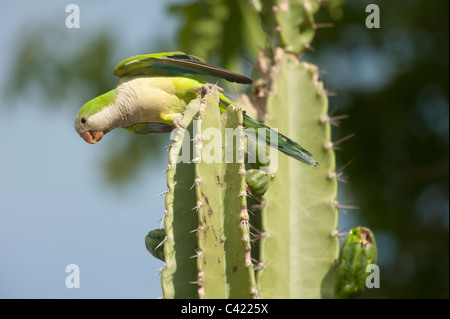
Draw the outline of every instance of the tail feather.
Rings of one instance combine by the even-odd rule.
[[[300,145],[282,134],[275,131],[269,127],[256,121],[244,113],[243,115],[244,119],[244,127],[247,129],[254,129],[257,133],[259,128],[265,129],[265,143],[270,146],[293,158],[313,167],[320,165],[314,158],[314,156]],[[221,102],[220,106],[222,113],[232,102],[228,98],[221,94],[220,97]],[[258,138],[253,134],[246,134],[248,137],[258,141]]]
[[[259,128],[265,129],[265,140],[266,144],[280,151],[285,154],[306,164],[314,167],[320,165],[316,160],[315,162],[314,156],[300,145],[287,137],[260,123],[254,120],[245,114],[244,115],[244,127],[254,129],[256,133]],[[255,139],[255,134],[247,134],[248,137]]]

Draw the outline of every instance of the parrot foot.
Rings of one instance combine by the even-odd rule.
[[[184,126],[182,122],[182,117],[180,116],[181,117],[177,117],[173,119],[173,124],[175,128],[184,128]]]
[[[216,84],[207,83],[202,86],[202,91],[203,95],[207,95],[213,87],[217,87],[218,91],[220,92],[224,92],[224,90],[220,87],[216,85],[218,84]]]

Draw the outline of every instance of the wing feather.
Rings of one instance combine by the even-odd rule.
[[[160,53],[144,55],[140,55],[129,58],[119,63],[114,70],[114,74],[120,78],[140,75],[157,76],[187,74],[197,74],[213,76],[222,78],[232,82],[247,84],[251,84],[252,80],[244,76],[207,63],[200,58],[180,52],[167,52],[165,53]]]

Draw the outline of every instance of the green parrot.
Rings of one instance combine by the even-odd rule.
[[[180,52],[165,52],[131,57],[119,63],[114,70],[114,74],[120,78],[116,88],[87,102],[80,110],[75,121],[75,130],[87,143],[94,144],[101,140],[103,135],[120,126],[136,134],[145,134],[171,132],[180,120],[187,104],[199,95],[206,83],[195,76],[204,75],[218,77],[233,82],[245,84],[251,84],[252,80],[246,77],[209,64],[197,57]],[[254,120],[244,113],[244,127],[252,130],[265,129],[266,134],[265,138],[266,144],[277,149],[287,155],[311,166],[318,166],[312,154],[287,137]],[[233,102],[220,93],[220,111],[223,112]]]

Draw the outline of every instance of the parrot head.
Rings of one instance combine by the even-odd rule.
[[[112,90],[87,102],[80,110],[76,117],[74,125],[77,132],[87,143],[94,144],[100,141],[105,134],[112,130],[111,123],[107,120],[110,119],[102,114],[106,108],[114,104],[117,93],[117,90]]]

